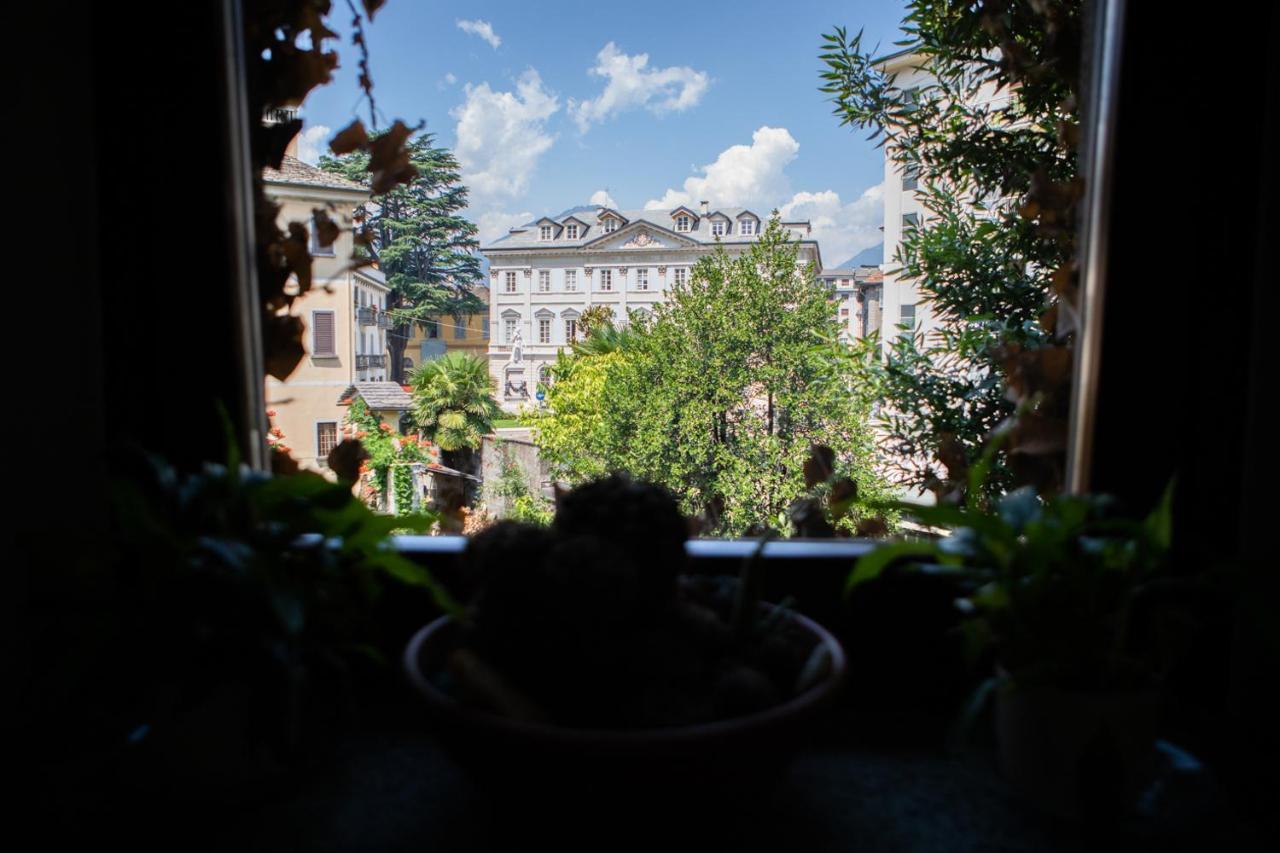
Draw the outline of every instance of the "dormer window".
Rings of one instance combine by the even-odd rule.
[[[603,229],[605,233],[610,233],[618,229],[618,221],[612,218],[604,219]]]
[[[540,227],[540,239],[544,241],[548,241],[552,239],[552,227],[549,225],[544,225]]]
[[[676,232],[690,232],[692,221],[690,216],[682,215],[676,218]]]
[[[570,224],[566,226],[566,235],[567,239],[577,239],[579,235],[579,226],[575,224]]]
[[[756,224],[754,219],[744,219],[739,222],[740,234],[744,236],[750,236],[756,234]]]
[[[713,236],[723,236],[726,232],[726,223],[721,220],[712,221],[711,232]]]

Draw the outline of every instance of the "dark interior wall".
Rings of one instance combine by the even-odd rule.
[[[92,20],[94,90],[92,138],[96,164],[98,231],[96,266],[101,290],[102,384],[107,411],[104,436],[109,449],[138,442],[184,466],[222,456],[222,431],[214,403],[221,400],[239,420],[233,291],[233,229],[230,203],[223,66],[222,2],[200,1],[122,7],[95,3]],[[148,7],[164,10],[159,18],[146,17]]]
[[[1280,754],[1274,723],[1280,712],[1274,693],[1280,644],[1273,609],[1280,586],[1269,536],[1275,526],[1273,489],[1262,490],[1276,468],[1269,411],[1276,388],[1273,335],[1280,229],[1276,214],[1277,111],[1280,107],[1277,64],[1280,41],[1275,4],[1243,5],[1228,14],[1196,14],[1193,27],[1163,4],[1128,2],[1116,145],[1108,275],[1092,489],[1121,496],[1134,510],[1151,507],[1170,478],[1176,477],[1175,554],[1185,572],[1214,571],[1193,593],[1200,629],[1190,656],[1168,681],[1167,732],[1210,761],[1254,815],[1276,815],[1275,761]]]
[[[1258,526],[1237,523],[1258,508],[1258,495],[1246,498],[1251,476],[1265,458],[1255,424],[1267,378],[1261,374],[1262,318],[1268,316],[1277,270],[1275,206],[1269,184],[1280,142],[1276,137],[1275,5],[1259,13],[1271,18],[1246,25],[1238,15],[1198,16],[1192,33],[1185,20],[1157,4],[1130,2],[1123,56],[1111,215],[1109,264],[1092,488],[1122,496],[1136,509],[1152,507],[1167,482],[1176,475],[1182,552],[1195,561],[1242,556]]]

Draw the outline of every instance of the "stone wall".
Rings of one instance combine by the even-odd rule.
[[[529,439],[527,430],[509,430],[515,435],[504,435],[508,430],[502,430],[496,435],[487,435],[483,437],[482,451],[483,505],[490,514],[499,518],[505,516],[507,499],[499,496],[495,493],[501,480],[504,462],[508,459],[520,468],[530,495],[552,498],[553,494],[546,468],[539,456],[537,446]]]

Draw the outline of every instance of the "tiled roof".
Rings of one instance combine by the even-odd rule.
[[[662,209],[618,210],[601,207],[574,208],[555,217],[542,217],[512,230],[507,234],[482,247],[482,251],[489,250],[528,248],[561,249],[585,246],[607,235],[597,221],[600,214],[606,210],[618,214],[626,220],[625,228],[637,222],[642,222],[675,232],[673,213],[678,208]],[[712,235],[708,219],[720,214],[732,221],[747,212],[763,222],[753,235],[728,234],[717,239],[727,244],[753,242],[758,239],[769,211],[759,212],[736,207],[712,209],[704,216],[699,214],[690,232],[679,232],[678,236],[702,244],[714,244],[718,240]],[[577,239],[566,239],[562,233],[553,241],[542,241],[538,233],[537,222],[549,219],[561,223],[570,218],[589,223]],[[782,223],[786,225],[809,227],[808,221]]]
[[[264,181],[271,183],[330,189],[353,190],[368,193],[369,188],[305,163],[289,155],[284,155],[280,170],[266,168],[263,172]]]
[[[361,397],[371,410],[378,411],[392,410],[403,411],[409,410],[412,405],[411,395],[400,385],[394,382],[357,382],[345,390],[338,400],[338,404],[348,404],[357,396]]]

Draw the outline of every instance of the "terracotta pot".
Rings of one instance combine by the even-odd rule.
[[[1023,796],[1046,812],[1073,820],[1115,817],[1128,812],[1151,779],[1155,757],[1155,737],[1159,714],[1159,700],[1156,690],[1092,693],[1042,687],[1024,690],[1012,685],[997,691],[995,722],[1001,771]]]
[[[693,810],[704,817],[726,807],[738,811],[762,800],[782,774],[816,717],[831,701],[845,677],[845,655],[838,641],[826,629],[795,613],[792,618],[828,650],[830,661],[825,677],[807,691],[783,703],[754,714],[705,724],[644,730],[591,730],[517,721],[465,706],[437,687],[431,679],[455,645],[458,626],[445,616],[422,628],[408,644],[403,661],[410,680],[425,701],[426,710],[444,748],[505,809],[551,821],[558,815],[579,822],[586,813],[601,821],[631,820],[640,815],[669,817]]]

